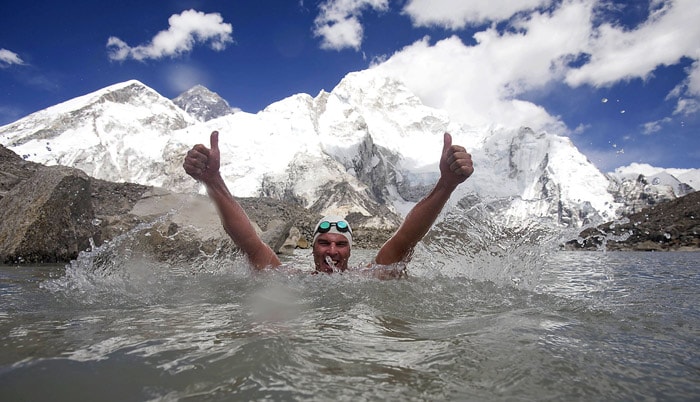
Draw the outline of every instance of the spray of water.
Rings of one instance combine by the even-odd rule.
[[[519,225],[512,222],[502,222],[493,205],[486,202],[478,202],[470,205],[461,204],[454,208],[441,222],[437,224],[416,250],[410,269],[411,273],[422,275],[443,275],[453,277],[462,277],[479,281],[488,281],[499,285],[534,290],[538,285],[544,264],[552,253],[556,252],[562,238],[568,235],[561,230],[551,229],[551,225],[531,221]]]
[[[330,256],[326,256],[325,258],[325,262],[329,265],[334,273],[340,272],[339,268],[337,267],[335,263],[331,258]]]
[[[575,238],[570,232],[550,229],[552,225],[533,223],[518,225],[498,221],[498,206],[482,201],[469,204],[462,201],[442,219],[417,246],[411,260],[406,266],[409,276],[430,278],[436,276],[465,279],[528,290],[537,290],[545,266],[564,239]],[[243,256],[235,252],[227,238],[214,250],[202,247],[183,257],[181,250],[154,250],[150,239],[157,236],[156,227],[168,220],[166,216],[153,222],[141,225],[107,243],[83,252],[67,266],[65,276],[41,285],[56,291],[82,294],[85,302],[104,300],[111,297],[121,300],[143,299],[147,302],[169,293],[183,292],[182,288],[188,288],[182,279],[200,276],[234,275],[234,280],[251,277],[251,269]],[[324,259],[333,272],[340,272],[339,267],[329,256]],[[293,261],[296,273],[309,261]],[[353,250],[353,255],[359,254],[360,250]]]
[[[40,285],[51,292],[64,294],[85,304],[102,303],[106,301],[113,304],[140,302],[148,303],[178,295],[186,298],[190,287],[186,282],[197,276],[237,275],[243,272],[248,277],[250,270],[244,258],[236,258],[236,253],[232,252],[228,242],[221,241],[215,250],[207,253],[203,247],[196,257],[185,259],[178,253],[167,250],[157,250],[158,244],[151,239],[162,235],[158,228],[171,216],[165,215],[151,222],[138,225],[133,229],[99,246],[91,242],[91,248],[82,252],[65,267],[65,275],[54,280],[44,282]]]

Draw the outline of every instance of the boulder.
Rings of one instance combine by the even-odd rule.
[[[20,182],[4,195],[0,202],[0,260],[4,263],[16,261],[37,262],[51,262],[66,261],[77,257],[78,253],[90,246],[90,239],[99,231],[93,221],[95,217],[91,197],[92,189],[90,180],[86,174],[77,169],[62,167],[41,168],[28,178]]]
[[[188,261],[235,253],[237,249],[223,228],[214,205],[207,196],[196,194],[187,194],[173,193],[163,189],[153,188],[145,193],[130,212],[142,222],[154,222],[137,231],[135,235],[138,239],[136,247],[162,261]],[[248,215],[261,238],[267,244],[278,254],[292,254],[302,233],[293,225],[317,221],[319,217],[301,207],[266,198],[242,198],[238,200]]]

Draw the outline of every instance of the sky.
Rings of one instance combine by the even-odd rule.
[[[137,79],[170,99],[198,83],[221,95],[231,106],[254,113],[279,100],[301,92],[315,96],[322,90],[330,92],[348,73],[371,68],[401,80],[428,106],[447,110],[454,121],[479,127],[526,127],[567,136],[604,173],[636,162],[668,168],[700,168],[700,2],[696,0],[255,0],[96,1],[92,0],[50,1],[26,0],[5,2],[0,18],[0,126],[40,110],[119,82]]]

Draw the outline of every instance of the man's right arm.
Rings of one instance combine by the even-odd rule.
[[[251,222],[245,212],[229,191],[219,171],[220,163],[220,154],[218,146],[218,132],[214,131],[210,139],[211,148],[207,148],[201,144],[195,145],[188,153],[182,166],[189,175],[205,184],[209,196],[216,206],[224,228],[234,242],[246,255],[252,265],[257,269],[282,265],[280,260],[268,245],[264,243],[257,234]]]
[[[441,175],[438,181],[430,193],[418,203],[414,207],[407,215],[403,223],[396,232],[382,247],[378,253],[375,260],[378,264],[389,265],[401,262],[407,262],[411,255],[415,246],[428,232],[456,187],[472,175],[474,170],[471,156],[464,147],[457,145],[452,145],[452,136],[445,132],[443,148],[439,165]]]

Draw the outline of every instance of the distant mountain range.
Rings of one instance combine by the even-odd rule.
[[[230,107],[224,99],[200,85],[171,100],[137,81],[122,82],[31,114],[0,129],[0,143],[26,159],[43,164],[77,167],[96,179],[159,186],[178,192],[202,191],[200,185],[184,174],[181,165],[185,152],[196,143],[208,144],[210,131],[217,130],[221,133],[222,173],[234,194],[244,197],[266,196],[294,202],[318,213],[352,215],[368,226],[383,228],[395,226],[414,203],[422,197],[437,179],[443,132],[448,131],[473,154],[476,172],[455,194],[449,206],[489,205],[487,219],[507,227],[537,224],[552,227],[576,227],[608,221],[643,208],[696,191],[700,186],[700,169],[665,169],[635,164],[604,175],[565,137],[524,127],[518,130],[464,126],[451,121],[445,111],[429,108],[399,82],[368,70],[347,75],[331,92],[322,91],[317,95],[297,94],[272,104],[254,115]]]

